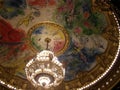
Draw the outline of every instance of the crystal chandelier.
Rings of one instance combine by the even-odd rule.
[[[59,62],[57,57],[56,57],[52,51],[48,50],[48,43],[51,41],[48,37],[47,39],[46,37],[45,42],[47,42],[47,49],[42,51],[36,55],[36,57],[30,60],[26,65],[25,70],[27,78],[35,87],[40,87],[47,88],[54,87],[58,85],[63,81],[65,74],[65,69],[63,67],[62,63]]]

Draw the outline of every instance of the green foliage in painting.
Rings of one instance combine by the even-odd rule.
[[[64,18],[62,18],[64,22],[65,20],[65,25],[64,23],[65,29],[66,27],[69,33],[69,30],[74,31],[75,28],[77,27],[77,28],[81,27],[82,28],[82,32],[80,32],[87,35],[96,34],[101,34],[103,30],[107,25],[106,22],[107,24],[105,17],[103,16],[105,15],[98,12],[95,12],[91,11],[91,2],[87,0],[63,0],[63,1],[59,7],[58,6],[58,11],[57,11],[59,15],[57,16],[61,16],[60,15]]]

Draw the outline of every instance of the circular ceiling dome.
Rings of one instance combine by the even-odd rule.
[[[2,0],[0,3],[0,83],[6,87],[13,89],[35,90],[36,89],[27,79],[25,72],[25,67],[29,60],[36,56],[37,53],[41,51],[46,49],[46,43],[44,42],[45,38],[50,38],[51,42],[49,43],[48,48],[50,51],[54,52],[58,59],[60,63],[62,63],[65,69],[65,76],[63,82],[56,87],[52,87],[51,89],[56,90],[85,89],[87,88],[93,90],[91,89],[97,90],[102,89],[107,90],[113,88],[114,84],[118,82],[120,76],[119,70],[120,70],[118,57],[119,55],[120,43],[119,39],[120,33],[120,27],[118,22],[118,18],[116,14],[110,9],[114,7],[106,1],[94,0],[21,0],[21,2],[13,0]],[[40,82],[40,85],[44,86],[56,79],[52,76],[47,74],[44,75],[44,78],[42,74],[36,74],[35,77],[38,80],[35,82]],[[45,59],[44,57],[41,59]]]

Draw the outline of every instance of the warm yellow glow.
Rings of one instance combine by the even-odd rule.
[[[63,80],[65,75],[65,70],[62,65],[63,64],[59,62],[58,58],[54,56],[54,53],[48,50],[43,50],[42,52],[38,53],[36,57],[35,58],[30,60],[27,64],[25,70],[26,71],[26,75],[28,79],[35,87],[39,87],[40,86],[46,88],[50,88],[50,87],[59,85]]]
[[[41,86],[47,86],[45,85],[49,86],[50,82],[51,82],[49,78],[50,77],[47,77],[43,76],[39,78],[38,81],[39,82]]]

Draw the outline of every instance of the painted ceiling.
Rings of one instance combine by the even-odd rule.
[[[0,0],[0,63],[1,69],[5,70],[9,68],[11,72],[9,73],[16,77],[26,80],[26,77],[24,69],[27,62],[36,55],[36,53],[46,48],[45,38],[49,38],[52,40],[49,44],[48,48],[55,53],[58,57],[60,62],[62,62],[66,70],[64,82],[68,83],[78,80],[80,87],[86,85],[86,80],[83,76],[87,77],[89,83],[96,79],[98,76],[91,76],[98,73],[102,75],[112,62],[117,52],[118,44],[118,31],[113,32],[112,30],[108,28],[110,24],[109,17],[108,19],[107,13],[100,11],[94,10],[92,7],[92,0]],[[4,81],[4,77],[2,80]]]

